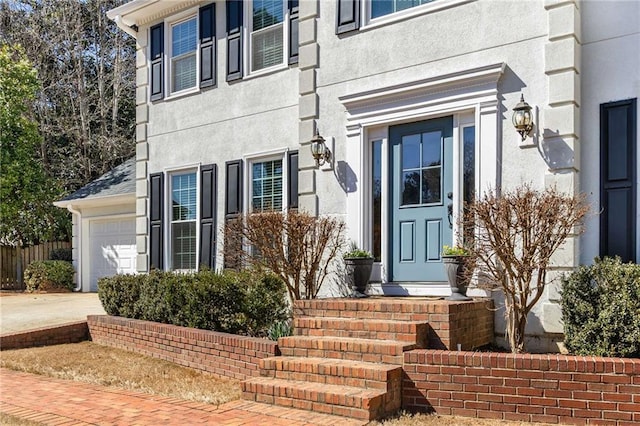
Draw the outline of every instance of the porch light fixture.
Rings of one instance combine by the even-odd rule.
[[[532,108],[524,99],[524,97],[521,93],[521,98],[519,103],[513,108],[513,114],[512,121],[515,129],[521,136],[523,142],[527,137],[533,128],[534,123],[533,122]]]
[[[331,152],[325,143],[325,139],[316,131],[315,136],[311,140],[311,153],[316,163],[316,167],[319,167],[330,161],[331,157]]]

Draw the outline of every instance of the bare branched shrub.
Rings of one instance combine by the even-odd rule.
[[[490,289],[502,289],[505,299],[506,333],[512,352],[519,353],[524,351],[525,328],[528,314],[540,299],[547,281],[547,271],[553,254],[580,223],[590,209],[582,196],[571,197],[552,189],[541,191],[534,190],[527,184],[510,192],[505,192],[498,196],[493,190],[486,194],[483,198],[468,206],[465,221],[465,229],[476,229],[473,244],[469,245],[471,263],[476,267],[475,273],[481,280],[480,285]]]
[[[289,294],[293,300],[315,298],[328,275],[335,269],[334,263],[344,244],[345,223],[339,219],[328,217],[315,217],[303,212],[291,211],[285,213],[281,212],[273,212],[255,213],[228,223],[225,230],[226,237],[235,241],[239,238],[244,241],[244,248],[237,244],[225,248],[225,258],[233,259],[236,264],[242,264],[267,269],[279,277],[286,283]]]

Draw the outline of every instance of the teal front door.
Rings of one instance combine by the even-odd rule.
[[[392,282],[430,282],[447,281],[441,259],[442,245],[452,245],[452,227],[450,215],[453,195],[453,117],[446,117],[431,120],[394,126],[389,128],[390,146],[390,174],[391,178],[390,203],[390,243],[391,249],[390,276]]]

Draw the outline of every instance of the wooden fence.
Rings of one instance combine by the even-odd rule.
[[[71,243],[67,242],[49,242],[34,246],[26,247],[21,249],[13,246],[0,246],[0,289],[5,290],[20,290],[25,289],[23,275],[24,270],[31,262],[39,260],[48,260],[52,250],[62,248],[71,248]]]

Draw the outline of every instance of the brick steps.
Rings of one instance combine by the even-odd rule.
[[[424,300],[371,299],[323,299],[296,301],[294,308],[294,336],[280,338],[277,344],[282,356],[263,359],[260,365],[260,377],[251,379],[243,383],[243,398],[255,402],[342,416],[365,421],[381,418],[401,409],[404,351],[425,347],[432,332],[428,319],[430,315],[423,306]]]
[[[309,336],[292,336],[280,338],[278,342],[282,356],[317,357],[351,360],[378,363],[384,363],[402,365],[403,361],[403,351],[414,349],[417,345],[408,343],[389,340],[360,339],[352,338]]]
[[[399,387],[402,379],[402,367],[388,364],[378,364],[356,361],[321,358],[309,358],[281,356],[262,359],[261,364],[261,376],[292,380],[347,386],[390,391],[395,387]]]
[[[428,326],[427,322],[410,321],[382,320],[351,318],[344,318],[321,316],[319,317],[298,317],[294,319],[294,329],[296,335],[322,336],[330,336],[369,339],[392,340],[414,343],[420,348],[425,348],[428,334]]]
[[[265,377],[248,379],[242,383],[243,398],[251,400],[296,408],[305,409],[330,414],[365,420],[373,420],[385,412],[384,401],[385,391],[376,389],[368,389],[339,385],[334,385],[302,381],[285,380]]]

